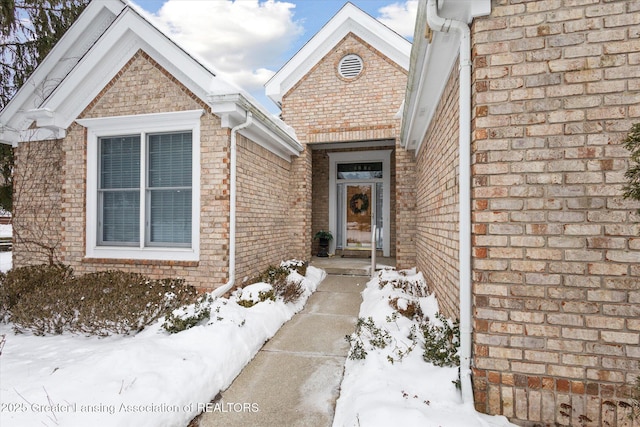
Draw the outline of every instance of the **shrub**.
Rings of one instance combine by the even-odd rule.
[[[273,266],[269,266],[265,271],[258,276],[254,283],[262,282],[272,284],[276,297],[282,298],[285,303],[287,303],[295,301],[303,294],[304,290],[300,282],[289,280],[288,276],[293,270],[286,266],[281,266],[277,267]]]
[[[288,269],[292,271],[294,270],[302,276],[306,276],[307,269],[308,265],[308,262],[300,260],[294,260],[296,259],[292,260],[291,260],[281,263],[281,267],[287,268]]]
[[[425,361],[441,367],[448,366],[448,367],[459,366],[460,363],[458,351],[460,343],[460,337],[459,320],[451,323],[439,313],[436,313],[436,317],[441,321],[442,325],[438,326],[428,322],[421,325],[421,329],[424,337],[424,350],[423,357]]]
[[[17,332],[30,329],[35,335],[60,334],[66,331],[103,336],[113,334],[126,334],[139,331],[162,316],[183,305],[196,299],[196,289],[185,284],[183,279],[170,279],[152,280],[140,274],[112,271],[92,273],[74,277],[70,268],[63,266],[36,266],[10,271],[2,282],[3,300],[7,302],[7,313],[14,325]]]
[[[241,307],[249,308],[260,302],[263,302],[268,300],[272,301],[276,301],[276,296],[273,288],[266,291],[259,291],[258,296],[258,302],[251,299],[244,299],[240,298],[236,301],[238,305],[243,306]]]
[[[631,152],[629,169],[626,171],[625,176],[628,180],[627,184],[624,188],[624,197],[636,200],[640,200],[640,123],[637,123],[632,126],[630,131],[623,143],[624,147]]]
[[[350,335],[346,335],[345,338],[351,345],[348,356],[351,360],[366,358],[367,354],[366,347],[383,349],[392,342],[392,338],[388,331],[375,325],[375,323],[372,317],[365,318],[359,317],[356,324],[356,328],[354,333]]]
[[[80,309],[78,314],[77,325],[78,331],[92,335],[109,335],[109,332],[119,334],[126,334],[139,331],[156,320],[184,304],[193,302],[196,297],[196,291],[194,287],[185,285],[183,279],[168,279],[152,280],[140,274],[117,271],[107,271],[87,274],[79,277],[74,280],[73,286],[81,297],[78,305]]]
[[[632,411],[631,415],[632,419],[640,419],[640,376],[638,376],[632,390],[631,403]]]
[[[61,264],[55,265],[42,265],[22,267],[13,269],[6,274],[0,275],[0,320],[8,321],[12,310],[18,302],[38,288],[42,288],[46,289],[57,288],[68,282],[73,276],[73,272],[71,268]]]
[[[192,310],[190,310],[191,306],[185,306],[175,310],[165,316],[165,320],[162,326],[168,333],[177,333],[192,328],[204,320],[210,318],[211,312],[211,304],[213,301],[211,295],[207,294],[198,298],[196,302],[192,306]]]
[[[415,318],[422,319],[423,313],[420,306],[419,301],[413,300],[409,300],[405,298],[399,298],[397,297],[389,300],[389,305],[397,312],[405,317],[412,320]]]

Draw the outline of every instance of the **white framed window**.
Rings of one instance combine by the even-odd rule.
[[[200,119],[204,110],[77,120],[79,124],[87,128],[87,204],[86,257],[93,258],[177,260],[194,261],[199,259],[200,192]]]

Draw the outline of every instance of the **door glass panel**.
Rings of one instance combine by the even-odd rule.
[[[371,248],[371,222],[372,204],[376,202],[372,198],[372,185],[368,184],[362,184],[358,185],[346,185],[346,243],[348,248],[362,249]]]

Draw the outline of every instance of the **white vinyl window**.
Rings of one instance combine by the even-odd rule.
[[[197,260],[199,244],[199,124],[202,110],[195,111],[77,120],[80,124],[88,128],[87,167],[87,257],[174,260]]]

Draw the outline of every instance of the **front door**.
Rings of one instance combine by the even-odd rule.
[[[346,189],[345,194],[346,200],[344,205],[346,209],[346,230],[345,234],[346,240],[346,249],[371,249],[371,236],[373,216],[373,211],[375,204],[375,200],[373,196],[373,184],[346,184]]]

